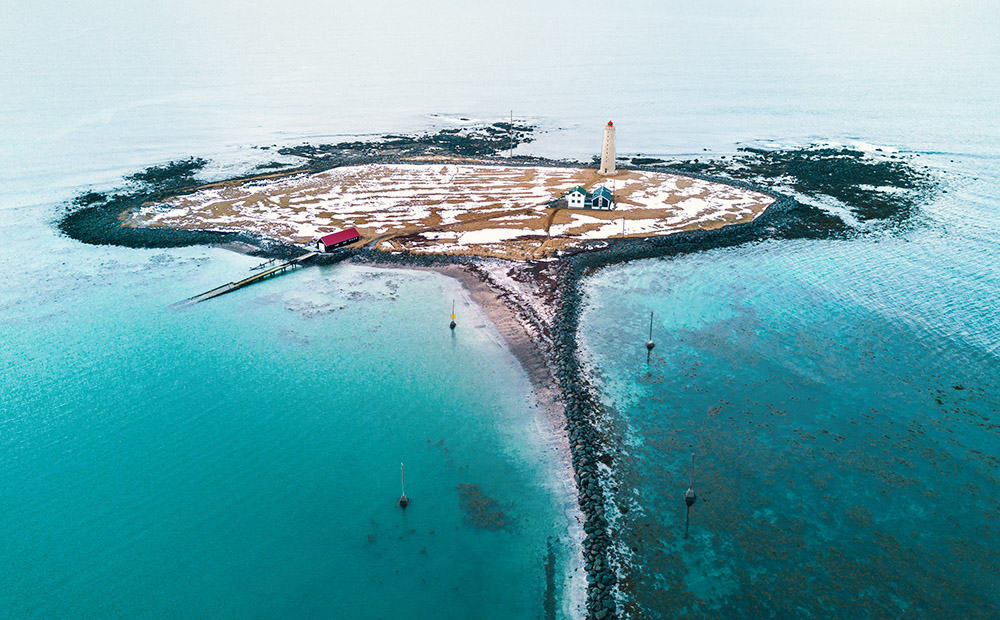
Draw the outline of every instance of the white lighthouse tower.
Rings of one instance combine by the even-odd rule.
[[[612,121],[609,121],[604,129],[603,145],[601,157],[600,174],[605,175],[613,175],[616,171],[615,160],[616,162],[615,141],[615,128]]]

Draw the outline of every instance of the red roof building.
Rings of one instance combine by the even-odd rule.
[[[317,248],[321,251],[326,252],[338,247],[351,243],[360,239],[360,235],[356,228],[352,227],[347,229],[324,236],[317,240]]]

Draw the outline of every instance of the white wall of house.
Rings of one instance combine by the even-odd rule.
[[[580,209],[585,208],[585,195],[579,192],[571,192],[567,197],[567,201],[569,208],[573,208]]]

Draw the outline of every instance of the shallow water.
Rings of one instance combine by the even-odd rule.
[[[1000,292],[1000,262],[981,259],[995,252],[996,221],[982,226],[996,202],[996,169],[987,169],[981,179],[942,196],[923,210],[928,224],[901,234],[881,234],[844,241],[770,242],[664,260],[641,261],[602,270],[588,282],[583,338],[607,399],[624,428],[623,489],[617,500],[630,509],[621,519],[622,543],[633,549],[635,601],[646,614],[668,608],[695,615],[932,615],[995,616],[1000,610],[995,587],[1000,477],[1000,316],[993,301]],[[684,540],[684,492],[692,478],[700,500],[692,510],[691,538]],[[649,311],[654,311],[655,351],[647,366],[644,346]],[[622,356],[622,343],[630,342],[634,353]]]
[[[536,615],[544,598],[545,541],[567,531],[561,490],[525,375],[454,280],[436,274],[345,266],[304,269],[227,297],[179,311],[167,305],[259,261],[216,250],[138,251],[72,248],[63,255],[68,264],[92,254],[91,266],[32,274],[30,294],[4,294],[4,405],[0,485],[6,498],[0,530],[10,533],[4,546],[0,607],[12,615],[336,615],[344,617],[395,617],[414,606],[456,613],[481,606],[484,618]],[[502,511],[501,529],[480,528],[461,506],[458,486],[478,484]],[[453,337],[442,321],[441,300],[458,297],[461,326]],[[411,505],[405,513],[397,509],[400,461],[405,461]],[[482,584],[518,584],[516,591]]]

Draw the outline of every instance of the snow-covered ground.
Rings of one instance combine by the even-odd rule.
[[[623,235],[634,236],[660,235],[697,227],[713,228],[726,223],[752,220],[773,201],[769,196],[737,187],[670,174],[622,170],[613,177],[603,177],[589,169],[438,163],[432,164],[377,164],[336,168],[320,173],[213,186],[157,204],[146,206],[133,215],[132,225],[249,232],[288,243],[307,244],[321,235],[354,225],[367,241],[383,236],[379,248],[429,253],[471,253],[516,258],[544,255],[580,242]],[[591,191],[601,184],[613,189],[617,204],[613,211],[552,209],[550,203],[578,184]]]

